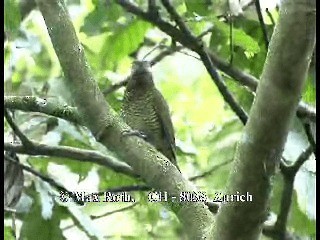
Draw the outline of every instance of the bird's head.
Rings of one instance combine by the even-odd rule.
[[[146,61],[140,61],[136,60],[138,61],[134,61],[132,65],[131,77],[131,81],[135,82],[134,83],[134,84],[143,85],[147,85],[152,84],[153,86],[153,79],[151,71],[151,66],[150,62]]]
[[[146,61],[139,61],[137,60],[132,63],[132,70],[131,74],[134,75],[138,75],[147,73],[151,73],[151,66],[150,62]]]

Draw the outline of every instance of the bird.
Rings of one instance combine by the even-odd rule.
[[[127,124],[145,140],[152,145],[172,162],[180,172],[181,172],[177,164],[175,149],[176,148],[175,143],[174,129],[168,105],[161,93],[155,86],[152,75],[150,62],[144,60],[140,61],[133,61],[132,70],[124,94],[122,106],[120,115]]]

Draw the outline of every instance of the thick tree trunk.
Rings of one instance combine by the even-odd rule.
[[[231,194],[239,193],[244,194],[248,193],[252,195],[252,202],[231,202],[223,204],[215,220],[214,233],[214,239],[225,240],[235,239],[252,240],[259,239],[263,223],[266,217],[266,213],[272,185],[272,177],[279,162],[286,140],[290,124],[298,105],[315,43],[315,34],[316,0],[300,0],[296,1],[284,0],[281,5],[279,21],[275,29],[270,43],[269,50],[264,68],[258,88],[256,97],[250,113],[249,119],[237,148],[233,169],[227,184],[226,193]]]

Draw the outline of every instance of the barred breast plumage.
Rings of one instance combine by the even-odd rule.
[[[173,125],[171,119],[168,105],[160,92],[155,87],[150,69],[149,63],[144,61],[136,61],[133,66],[133,70],[125,91],[121,113],[121,115],[126,123],[134,130],[142,132],[146,137],[146,141],[147,141],[163,154],[179,169],[177,165],[175,151],[175,142]]]

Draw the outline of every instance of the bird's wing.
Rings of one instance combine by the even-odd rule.
[[[155,88],[154,100],[153,105],[158,118],[165,137],[168,143],[169,143],[170,149],[172,151],[172,155],[175,159],[175,147],[176,149],[175,142],[174,130],[173,125],[171,119],[169,108],[165,100],[160,92],[156,89]]]

